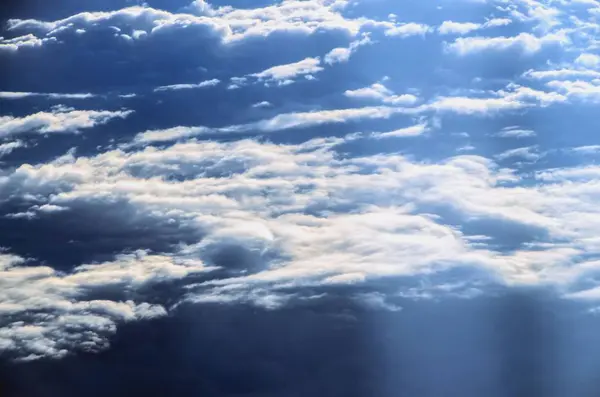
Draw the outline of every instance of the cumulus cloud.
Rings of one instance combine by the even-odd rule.
[[[232,43],[253,37],[265,37],[277,32],[288,32],[306,35],[325,30],[339,30],[356,36],[366,21],[359,19],[346,19],[339,13],[349,1],[344,0],[333,2],[318,0],[303,1],[295,0],[258,8],[238,9],[231,7],[208,8],[191,6],[179,13],[175,13],[143,6],[133,6],[114,11],[98,12],[83,12],[60,20],[46,21],[31,19],[12,19],[7,22],[10,30],[43,32],[48,35],[86,29],[93,26],[113,26],[133,33],[130,37],[134,39],[149,38],[171,31],[193,27],[204,29],[217,37],[224,43]],[[36,45],[41,40],[32,34],[22,37],[17,44],[4,39],[1,45],[11,49],[15,46]]]

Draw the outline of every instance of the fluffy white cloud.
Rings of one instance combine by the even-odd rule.
[[[584,54],[580,54],[575,60],[575,63],[585,67],[596,69],[600,66],[600,56],[599,56],[595,54],[587,53],[582,53]]]
[[[92,26],[113,26],[126,31],[134,31],[130,37],[134,39],[147,38],[169,31],[191,27],[200,27],[218,36],[223,43],[232,43],[252,37],[265,37],[277,32],[288,32],[300,34],[309,34],[325,30],[337,30],[357,35],[366,20],[345,18],[339,13],[349,1],[341,0],[333,2],[326,0],[291,0],[264,7],[241,9],[225,6],[216,8],[210,7],[205,3],[199,8],[196,1],[180,13],[174,13],[149,7],[135,6],[107,12],[83,12],[57,21],[45,21],[30,19],[13,19],[8,21],[8,26],[11,30],[44,32],[48,37],[68,31],[84,30]],[[41,39],[32,34],[23,37],[17,42],[3,40],[0,45],[10,49],[26,45],[41,45]]]

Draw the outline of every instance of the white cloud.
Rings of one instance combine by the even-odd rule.
[[[154,89],[155,92],[164,91],[182,90],[189,89],[203,88],[216,86],[220,83],[220,79],[210,79],[212,80],[201,81],[203,82],[192,84],[177,84],[164,86],[160,86]]]
[[[18,148],[21,148],[26,146],[24,142],[18,140],[16,141],[9,142],[1,144],[0,145],[0,157],[4,156],[11,153],[13,151]]]
[[[59,20],[49,22],[32,19],[12,19],[8,21],[8,29],[13,30],[40,31],[46,33],[82,30],[95,25],[112,26],[136,32],[132,37],[136,40],[142,38],[149,39],[164,32],[193,27],[203,28],[219,37],[221,42],[225,44],[235,43],[253,37],[266,37],[277,32],[283,32],[307,35],[320,31],[335,30],[347,33],[353,36],[358,34],[362,26],[366,24],[368,20],[344,18],[340,12],[349,1],[339,0],[334,2],[323,0],[291,0],[260,8],[250,8],[238,9],[228,6],[213,8],[199,7],[189,7],[178,14],[143,6],[134,6],[107,12],[84,12]],[[37,45],[38,38],[31,34],[21,38],[21,44],[4,41],[0,42],[0,46]]]
[[[468,22],[464,22],[444,21],[438,28],[438,32],[443,35],[453,34],[464,35],[481,28],[481,24]]]
[[[258,102],[252,105],[253,108],[259,108],[270,107],[273,105],[270,102],[266,101],[260,101],[262,102]]]
[[[75,133],[82,129],[92,128],[97,125],[105,124],[116,118],[125,118],[133,112],[128,110],[114,111],[76,110],[70,108],[56,107],[50,112],[40,112],[22,117],[0,116],[0,136],[7,136],[29,132],[44,133]]]
[[[387,132],[380,133],[376,133],[372,134],[373,137],[379,139],[383,138],[402,137],[411,137],[418,136],[424,134],[427,130],[427,124],[418,124],[416,125],[399,129]]]
[[[370,86],[354,90],[346,90],[344,95],[350,98],[378,100],[390,105],[411,105],[417,102],[418,98],[411,94],[406,94],[396,95],[381,83],[375,83]]]
[[[403,38],[414,36],[423,36],[432,30],[429,26],[422,24],[410,22],[404,24],[396,25],[385,30],[385,35],[388,36],[402,37]]]
[[[459,35],[465,35],[474,31],[482,29],[503,26],[505,26],[513,22],[511,19],[505,18],[495,18],[482,23],[464,22],[444,21],[438,28],[438,32],[442,35],[448,35],[452,34]]]
[[[357,51],[360,46],[371,44],[373,43],[368,35],[365,35],[364,37],[358,40],[354,41],[350,43],[349,47],[339,47],[333,49],[325,55],[324,59],[324,63],[331,65],[337,63],[343,63],[348,61],[351,55]]]
[[[0,253],[0,312],[5,320],[0,328],[0,351],[12,351],[22,360],[30,360],[45,357],[61,358],[73,350],[98,351],[108,347],[108,338],[114,334],[119,323],[123,322],[149,319],[166,315],[165,307],[144,302],[86,299],[86,294],[111,286],[118,287],[124,285],[131,289],[166,280],[180,279],[190,274],[210,270],[197,263],[180,261],[167,257],[153,256],[140,251],[134,254],[118,256],[114,261],[78,267],[72,274],[62,274],[49,267],[30,264],[21,258]]]
[[[562,80],[574,78],[600,78],[600,72],[592,70],[563,69],[562,69],[557,69],[553,70],[530,70],[524,73],[525,78],[526,77],[543,80],[546,79],[558,79]]]
[[[540,37],[535,36],[529,33],[520,33],[519,35],[511,37],[464,37],[457,38],[454,42],[447,44],[446,49],[451,52],[461,56],[488,51],[503,51],[513,49],[519,50],[526,54],[532,54],[537,52],[547,45],[563,45],[569,42],[567,35],[563,32],[559,32]]]
[[[0,51],[4,51],[15,52],[21,49],[26,48],[33,48],[40,47],[44,44],[50,42],[55,42],[56,38],[53,37],[41,39],[32,34],[28,34],[26,35],[17,37],[10,39],[5,39],[2,37],[0,37]]]
[[[136,135],[134,143],[138,145],[154,142],[169,141],[201,135],[220,133],[245,133],[250,131],[267,133],[271,133],[296,128],[306,128],[319,125],[328,124],[344,123],[350,121],[364,119],[384,119],[403,111],[403,109],[382,106],[376,107],[369,107],[299,112],[279,114],[271,118],[247,124],[234,125],[217,128],[210,128],[201,126],[189,127],[180,126],[167,129],[146,131]]]
[[[535,146],[528,147],[524,147],[508,150],[496,155],[497,160],[505,160],[511,158],[517,158],[530,161],[534,161],[538,160],[541,156],[537,151]]]
[[[547,83],[547,86],[566,95],[586,100],[598,101],[600,98],[600,84],[593,82],[592,83],[580,80],[574,81],[561,81],[555,80]]]
[[[323,70],[323,68],[320,64],[320,60],[317,56],[316,58],[306,58],[300,61],[293,63],[275,66],[258,73],[250,75],[259,79],[260,80],[271,80],[281,82],[287,81],[300,76],[317,73]]]
[[[571,149],[573,152],[584,154],[596,154],[600,153],[600,145],[587,145],[583,146],[579,146]]]
[[[25,92],[12,92],[0,91],[0,99],[18,99],[30,97],[44,97],[52,99],[85,99],[94,98],[96,95],[89,93],[47,93]]]
[[[599,56],[595,54],[587,53],[582,53],[584,54],[580,54],[575,60],[575,63],[588,68],[597,69],[600,65],[600,56]]]
[[[496,136],[506,138],[521,138],[537,136],[536,135],[535,131],[532,130],[519,128],[518,126],[510,126],[504,128],[496,134]]]

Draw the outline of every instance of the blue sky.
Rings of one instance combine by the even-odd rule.
[[[446,389],[465,396],[488,395],[586,395],[571,388],[589,381],[594,363],[577,358],[593,342],[600,297],[600,209],[600,178],[597,106],[600,99],[600,60],[598,40],[600,2],[593,0],[458,0],[412,1],[371,0],[197,1],[60,1],[53,4],[28,2],[3,9],[0,36],[0,242],[0,352],[24,371],[44,371],[43,363],[68,366],[92,356],[110,360],[134,344],[138,334],[165,328],[171,344],[176,343],[181,319],[242,316],[241,323],[252,329],[249,344],[288,324],[294,315],[307,336],[296,342],[322,344],[330,327],[344,326],[337,347],[354,349],[347,368],[334,365],[333,374],[369,376],[363,395],[394,395],[399,356],[408,356],[405,392],[434,397]],[[322,379],[311,378],[304,393],[288,384],[275,395],[351,395]],[[260,375],[245,375],[256,395],[272,395],[271,385],[253,384]],[[453,379],[481,370],[479,383],[469,388]],[[193,383],[186,392],[239,394]],[[515,346],[505,359],[494,343]],[[465,355],[464,367],[453,368],[453,356]],[[345,310],[352,310],[353,326],[340,320]],[[195,353],[207,340],[186,341]],[[447,327],[456,346],[447,345],[442,328]],[[311,324],[313,309],[327,318]],[[378,358],[353,366],[366,353]],[[441,374],[439,382],[426,386],[433,373]],[[535,384],[534,372],[551,383]],[[560,389],[553,371],[565,375]],[[420,331],[429,342],[417,348]],[[156,358],[179,353],[155,351]],[[281,340],[273,350],[285,355]],[[261,313],[254,321],[244,313]],[[536,338],[545,329],[549,336]]]

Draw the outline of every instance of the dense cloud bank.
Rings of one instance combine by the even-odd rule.
[[[550,2],[517,0],[405,2],[352,0],[214,1],[61,1],[55,4],[35,1],[2,5],[0,17],[0,278],[0,395],[113,395],[415,396],[510,396],[595,395],[594,377],[600,246],[599,179],[596,108],[600,90],[600,59],[596,40],[600,7],[597,1]]]

